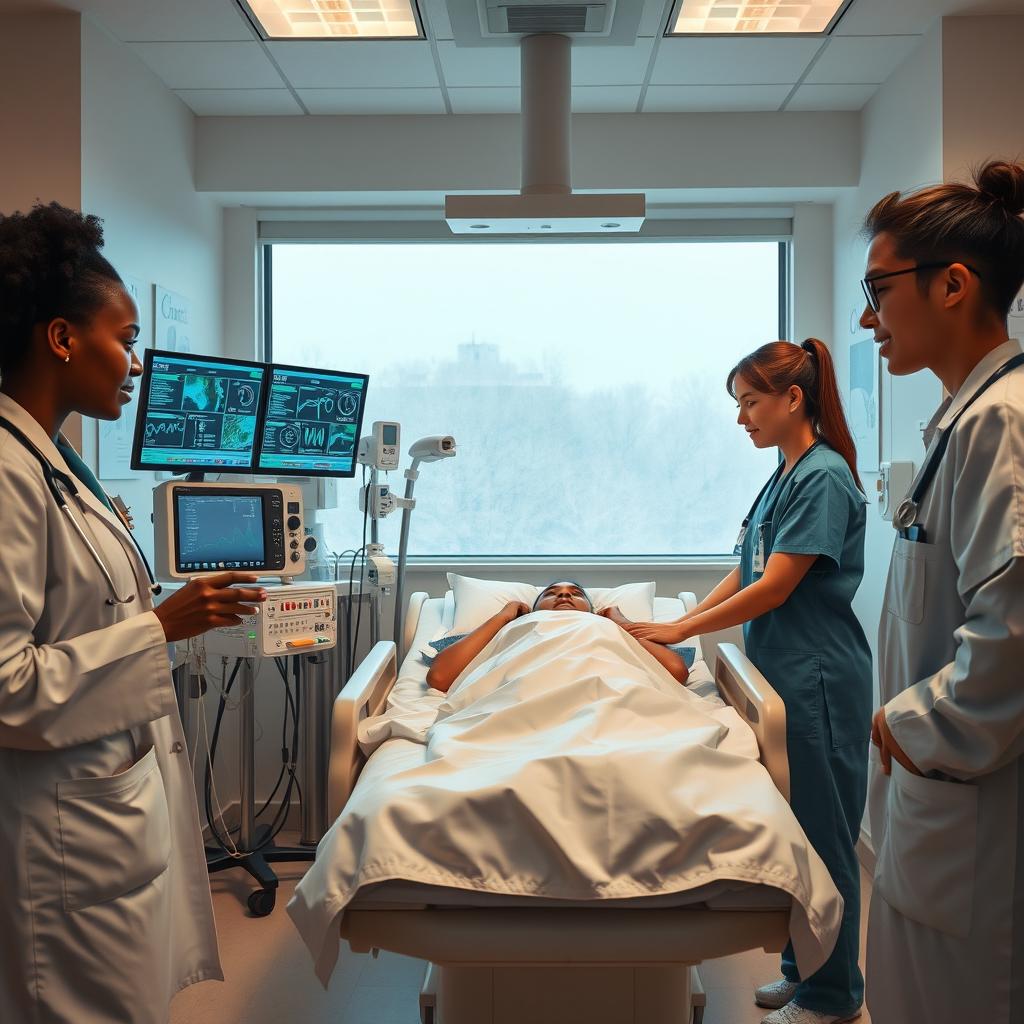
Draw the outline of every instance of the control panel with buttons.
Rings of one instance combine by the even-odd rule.
[[[264,587],[268,595],[258,614],[245,617],[239,626],[217,628],[207,633],[207,651],[234,657],[279,657],[330,649],[337,644],[337,605],[335,588],[331,585],[298,583],[290,585]]]

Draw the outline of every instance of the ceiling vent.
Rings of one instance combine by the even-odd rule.
[[[610,33],[616,1],[586,3],[546,2],[542,0],[478,0],[481,32],[485,37],[547,33],[568,34],[586,36],[606,36]]]
[[[645,217],[645,196],[641,194],[573,194],[571,186],[571,42],[568,36],[557,34],[528,35],[521,41],[522,142],[522,173],[520,194],[497,195],[446,195],[445,216],[452,233],[474,235],[519,234],[615,234],[639,232]]]

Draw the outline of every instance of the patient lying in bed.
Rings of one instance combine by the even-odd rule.
[[[504,608],[462,639],[441,651],[434,660],[427,675],[428,686],[446,693],[458,677],[470,663],[506,626],[525,615],[540,611],[574,611],[584,614],[600,614],[624,628],[630,621],[615,607],[595,613],[590,599],[580,584],[570,581],[551,583],[540,593],[532,609],[522,602],[509,602]],[[685,683],[688,677],[688,669],[682,657],[667,646],[650,641],[640,640],[640,644],[680,683]]]

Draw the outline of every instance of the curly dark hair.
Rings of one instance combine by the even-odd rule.
[[[918,262],[962,262],[975,264],[987,304],[1005,318],[1024,280],[1024,164],[993,159],[974,171],[972,184],[947,183],[929,187],[907,194],[891,193],[879,201],[866,216],[862,232],[870,239],[883,232],[893,235],[898,256]],[[921,285],[926,288],[932,271],[920,272]]]
[[[103,243],[102,223],[98,217],[82,214],[53,202],[47,205],[37,204],[27,213],[16,212],[7,216],[0,215],[0,374],[15,367],[28,355],[34,326],[60,317],[79,322],[87,320],[108,298],[111,285],[124,283],[114,268],[100,253]]]

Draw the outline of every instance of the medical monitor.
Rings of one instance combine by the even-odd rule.
[[[252,473],[256,458],[259,424],[268,369],[266,364],[233,359],[147,349],[145,356],[131,465],[136,470],[183,472]]]
[[[345,477],[354,476],[368,380],[365,374],[274,364],[270,364],[266,408],[257,470],[260,474]]]
[[[232,570],[253,573],[263,576],[297,576],[305,570],[304,513],[301,488],[294,484],[245,484],[168,481],[157,487],[154,493],[154,524],[156,576],[167,581]]]

